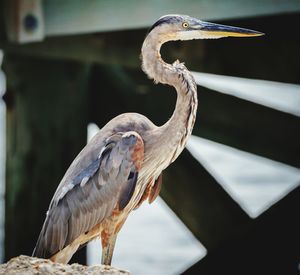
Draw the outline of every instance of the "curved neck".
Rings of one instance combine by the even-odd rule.
[[[157,141],[164,145],[166,150],[174,151],[174,152],[170,161],[174,161],[184,148],[187,140],[192,131],[196,116],[197,106],[197,87],[194,79],[191,73],[186,68],[183,63],[176,61],[172,65],[163,61],[160,54],[161,45],[166,41],[160,38],[160,35],[152,31],[146,38],[142,47],[142,69],[147,74],[150,79],[155,79],[153,81],[174,86],[177,92],[177,97],[176,106],[172,116],[163,126],[159,127],[160,134]]]

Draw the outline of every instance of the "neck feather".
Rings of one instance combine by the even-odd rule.
[[[194,79],[191,73],[186,68],[183,63],[176,61],[172,65],[163,61],[160,54],[161,45],[166,41],[162,40],[159,35],[152,31],[146,38],[142,47],[142,69],[147,74],[150,79],[154,79],[154,81],[173,86],[177,92],[177,97],[176,106],[172,116],[163,126],[159,127],[159,131],[158,142],[165,145],[166,154],[170,152],[171,156],[169,162],[173,162],[181,152],[185,146],[186,142],[192,131],[196,116],[197,106],[197,87]]]

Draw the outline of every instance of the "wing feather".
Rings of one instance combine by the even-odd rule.
[[[118,204],[120,209],[124,209],[130,200],[135,188],[138,176],[138,171],[137,160],[142,161],[144,148],[142,138],[135,132],[129,132],[125,133],[117,133],[107,138],[103,143],[96,158],[85,165],[81,161],[80,156],[75,161],[80,164],[78,167],[84,167],[77,174],[72,171],[75,176],[72,178],[64,177],[65,181],[61,183],[52,200],[33,255],[39,257],[49,258],[68,245],[79,236],[101,222],[112,213],[113,210]],[[137,158],[136,154],[138,149],[139,153]]]

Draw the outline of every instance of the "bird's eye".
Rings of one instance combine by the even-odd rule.
[[[183,22],[182,25],[183,28],[188,28],[189,26],[190,25],[186,22]]]

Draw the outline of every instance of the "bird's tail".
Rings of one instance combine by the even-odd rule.
[[[48,249],[47,248],[45,244],[44,235],[45,235],[45,231],[47,224],[47,220],[46,220],[39,235],[37,242],[32,254],[33,257],[42,258],[48,259],[49,258],[52,256]]]

